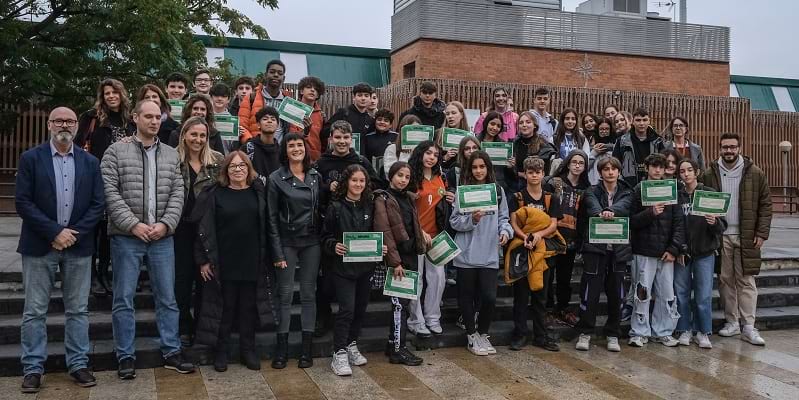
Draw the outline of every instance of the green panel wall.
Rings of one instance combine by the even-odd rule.
[[[771,110],[778,111],[779,109],[777,103],[770,86],[755,84],[749,84],[735,83],[740,97],[742,97],[750,99],[752,110]]]
[[[787,88],[791,98],[793,104],[796,111],[799,111],[799,87],[790,87],[788,88]]]
[[[225,58],[233,60],[233,69],[243,75],[254,76],[265,71],[266,63],[271,60],[280,58],[280,54],[278,51],[254,49],[230,48],[224,48]]]
[[[375,87],[381,87],[387,84],[389,80],[389,67],[387,58],[377,58],[355,57],[335,55],[313,54],[307,54],[308,73],[321,79],[327,84],[331,85],[348,86],[360,82],[366,82]]]

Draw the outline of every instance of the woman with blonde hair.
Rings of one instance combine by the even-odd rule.
[[[469,127],[465,113],[464,107],[462,103],[458,101],[450,101],[444,109],[445,122],[444,123],[444,128],[450,128],[459,129],[465,131],[469,131]],[[442,166],[446,172],[455,165],[457,158],[457,149],[450,149],[443,154],[442,161]],[[435,140],[439,146],[443,146],[443,128],[438,130],[437,129]]]

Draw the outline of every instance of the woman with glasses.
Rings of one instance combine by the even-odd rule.
[[[600,172],[596,167],[600,160],[611,157],[617,137],[614,132],[613,123],[612,119],[606,118],[602,118],[597,121],[596,134],[591,140],[591,152],[589,155],[588,175],[590,183],[594,185],[598,184],[600,180]]]
[[[683,159],[690,159],[696,162],[701,170],[705,170],[704,156],[701,147],[697,144],[688,140],[689,125],[687,119],[683,117],[675,117],[670,122],[667,127],[666,131],[663,136],[667,140],[664,144],[665,149],[674,149],[680,154]]]
[[[200,266],[200,275],[205,283],[202,292],[202,304],[196,339],[198,343],[215,347],[214,369],[220,372],[227,370],[228,350],[234,317],[238,319],[240,361],[250,370],[260,370],[260,362],[255,345],[256,320],[263,324],[271,320],[271,291],[266,269],[267,257],[266,201],[264,187],[246,153],[234,151],[226,156],[221,166],[218,181],[199,195],[191,220],[198,221],[197,244],[195,248],[195,260]]]

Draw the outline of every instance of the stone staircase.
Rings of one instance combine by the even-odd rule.
[[[767,270],[757,277],[758,293],[757,327],[761,330],[799,328],[799,269]],[[20,328],[24,297],[21,287],[21,272],[6,272],[0,275],[0,377],[21,374],[20,355]],[[111,298],[97,299],[91,297],[89,303],[90,314],[91,364],[95,370],[116,369],[116,363],[113,351],[113,337],[111,321]],[[158,343],[153,300],[146,283],[143,290],[136,295],[137,341],[137,368],[149,368],[162,365]],[[364,352],[380,351],[384,348],[391,318],[391,305],[379,291],[373,291],[359,345]],[[465,345],[465,335],[455,324],[459,314],[456,302],[456,287],[448,286],[444,293],[442,315],[444,333],[428,339],[418,339],[411,336],[413,346],[419,349],[459,346]],[[56,289],[52,294],[48,313],[47,330],[49,341],[47,371],[66,370],[63,342],[64,328],[63,301],[60,290]],[[498,295],[494,322],[490,334],[495,345],[509,345],[512,328],[512,289],[498,279]],[[274,343],[274,324],[270,322],[257,333],[257,345],[260,356],[266,360],[272,356]],[[300,307],[295,305],[292,310],[290,345],[290,355],[299,354],[300,334]],[[332,333],[314,341],[314,355],[324,357],[332,353]],[[212,361],[210,348],[198,345],[186,350],[189,356],[200,363],[208,363]],[[723,316],[718,303],[718,291],[714,290],[713,304],[714,330],[721,326]],[[580,267],[577,265],[571,282],[573,294],[578,292]],[[553,328],[556,335],[563,335],[570,328],[556,324]],[[235,333],[230,351],[234,358],[239,354]],[[298,285],[294,291],[295,304],[299,302]],[[601,314],[605,313],[606,302],[603,294]],[[574,295],[571,303],[576,306],[578,298]],[[604,317],[600,317],[599,325],[603,324]],[[629,330],[625,325],[623,331]]]

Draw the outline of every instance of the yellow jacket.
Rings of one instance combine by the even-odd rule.
[[[543,273],[548,268],[545,259],[564,252],[567,244],[557,229],[555,232],[545,237],[536,244],[533,250],[528,251],[528,271],[527,278],[531,291],[537,291],[543,289],[544,285]],[[546,213],[534,207],[526,206],[514,212],[511,218],[515,218],[520,223],[522,231],[526,234],[531,234],[545,229],[550,225],[551,217]],[[507,247],[504,260],[505,282],[509,284],[516,280],[510,278],[509,270],[512,250],[524,245],[524,240],[515,237]]]

